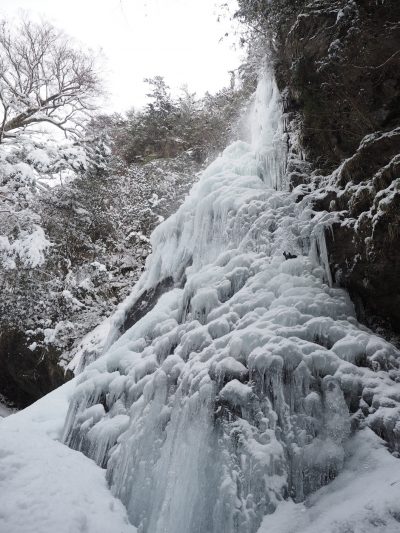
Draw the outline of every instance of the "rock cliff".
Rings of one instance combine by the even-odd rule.
[[[275,70],[279,86],[284,95],[289,127],[298,131],[297,141],[301,147],[299,160],[291,163],[291,187],[306,183],[315,196],[314,210],[332,213],[326,237],[330,264],[334,281],[348,289],[358,310],[359,318],[377,331],[392,338],[393,333],[400,333],[400,251],[399,242],[400,202],[400,4],[395,0],[315,0],[311,2],[280,2],[276,37]]]

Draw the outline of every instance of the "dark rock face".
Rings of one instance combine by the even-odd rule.
[[[144,291],[139,298],[128,312],[124,322],[121,327],[121,335],[125,332],[148,313],[156,304],[162,294],[171,289],[174,285],[174,281],[172,277],[167,277],[153,288]]]
[[[400,56],[400,3],[396,0],[316,0],[297,4],[291,11],[292,15],[282,23],[278,37],[276,72],[278,83],[285,92],[285,106],[289,119],[297,121],[300,126],[300,144],[314,170],[310,177],[314,210],[341,213],[326,234],[329,258],[334,280],[348,289],[356,305],[360,319],[379,332],[390,336],[391,332],[400,333]]]
[[[17,329],[2,327],[0,338],[0,389],[7,400],[12,403],[15,407],[24,408],[40,398],[72,377],[70,372],[65,373],[59,365],[60,354],[52,348],[36,350],[31,349],[27,346],[25,334]]]
[[[389,131],[399,124],[400,113],[400,5],[396,0],[315,0],[297,8],[290,19],[283,21],[276,70],[278,83],[282,88],[287,87],[289,91],[288,98],[292,108],[302,112],[302,143],[310,160],[320,169],[331,171],[345,158],[350,157],[357,149],[361,140],[368,134],[381,130]]]
[[[369,325],[400,332],[400,186],[400,128],[391,132],[373,135],[363,142],[353,157],[347,159],[335,177],[335,182],[338,188],[331,206],[341,212],[343,221],[332,226],[332,232],[327,234],[331,266],[336,281],[346,286],[349,290],[359,308],[359,316]]]

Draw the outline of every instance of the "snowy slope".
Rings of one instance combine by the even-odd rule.
[[[81,453],[72,450],[54,439],[58,436],[63,424],[68,404],[68,394],[75,384],[70,382],[23,411],[0,421],[0,531],[6,533],[133,533],[137,530],[128,523],[125,509],[119,500],[112,496],[107,486],[104,473],[96,464]]]

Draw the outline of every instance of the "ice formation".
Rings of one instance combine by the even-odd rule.
[[[346,292],[332,286],[324,238],[323,215],[317,215],[298,191],[286,191],[285,166],[288,157],[278,90],[272,78],[264,77],[255,96],[251,120],[252,142],[235,141],[203,174],[180,209],[156,229],[152,237],[153,252],[145,272],[130,298],[131,303],[151,289],[165,285],[166,289],[152,309],[116,340],[102,357],[89,365],[80,377],[71,402],[64,430],[64,442],[83,452],[107,469],[107,478],[113,492],[125,505],[132,523],[142,533],[253,533],[267,526],[264,517],[274,512],[287,498],[300,502],[335,478],[343,467],[354,431],[368,427],[385,439],[392,451],[398,446],[400,429],[400,380],[397,350],[356,322],[353,306]],[[296,256],[286,261],[283,252]]]

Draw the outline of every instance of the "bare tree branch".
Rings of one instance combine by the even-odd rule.
[[[95,109],[95,100],[102,92],[100,79],[97,73],[93,57],[75,48],[64,34],[47,23],[37,24],[23,19],[16,28],[5,21],[0,21],[0,143],[12,137],[20,130],[37,123],[49,123],[65,131],[74,134],[74,122],[80,125],[87,112]]]

